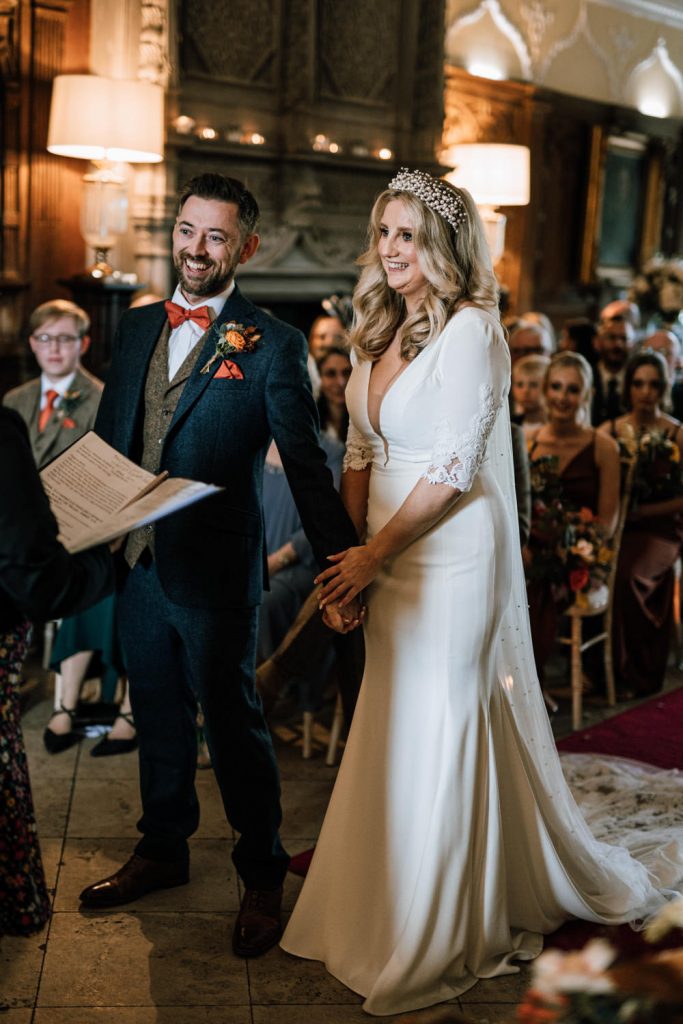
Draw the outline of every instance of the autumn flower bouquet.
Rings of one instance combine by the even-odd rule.
[[[635,462],[632,484],[631,508],[636,509],[641,503],[666,501],[683,493],[683,475],[681,469],[679,448],[673,439],[663,432],[653,431],[636,432],[628,423],[619,441],[622,458]]]
[[[602,604],[607,596],[606,586],[614,554],[611,546],[603,538],[595,516],[589,508],[575,509],[565,504],[561,496],[561,482],[557,471],[558,461],[555,456],[548,456],[533,461],[531,468],[532,519],[529,543],[533,556],[528,572],[529,580],[541,580],[550,584],[554,601],[566,605],[573,603],[585,608]]]
[[[683,309],[683,258],[666,258],[657,254],[647,262],[633,281],[629,294],[629,299],[638,305],[645,319],[652,317],[658,318],[664,323],[674,323]]]
[[[517,1011],[517,1024],[642,1024],[683,1024],[683,948],[656,952],[627,961],[617,961],[617,951],[605,939],[593,939],[581,951],[565,953],[553,948],[542,953],[534,963],[532,986]],[[683,897],[665,906],[644,934],[651,941],[657,941],[672,928],[683,928]]]

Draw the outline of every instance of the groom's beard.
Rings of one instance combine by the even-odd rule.
[[[183,293],[201,297],[210,297],[218,294],[226,289],[232,280],[236,268],[239,264],[239,252],[232,261],[217,262],[208,257],[194,257],[182,249],[174,257],[174,265],[177,273],[180,286]],[[187,258],[207,268],[208,272],[199,279],[189,274],[185,262]]]

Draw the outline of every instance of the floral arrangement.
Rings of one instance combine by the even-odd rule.
[[[677,258],[668,259],[660,255],[656,255],[647,262],[633,281],[629,294],[629,299],[638,305],[645,317],[658,314],[664,322],[670,323],[676,320],[683,307],[683,259]]]
[[[614,554],[612,547],[603,538],[595,516],[589,508],[573,509],[562,501],[557,456],[546,456],[534,460],[531,465],[532,517],[529,545],[535,554],[527,575],[533,580],[542,580],[550,583],[554,600],[560,604],[574,603],[583,608],[601,604],[606,598],[606,586]]]
[[[203,375],[208,373],[214,362],[219,358],[224,359],[231,353],[245,353],[252,352],[255,348],[262,335],[255,326],[245,326],[232,321],[226,321],[217,329],[218,337],[214,353],[200,371]]]
[[[553,949],[543,952],[534,963],[532,985],[518,1009],[516,1019],[519,1024],[657,1024],[683,1024],[683,948],[651,953],[630,961],[617,962],[617,951],[605,940],[593,939],[581,951],[566,953]],[[657,941],[672,928],[683,928],[683,897],[665,905],[645,932],[648,941]]]
[[[631,508],[636,509],[640,504],[648,502],[666,501],[683,493],[683,476],[678,445],[666,433],[655,431],[636,432],[628,423],[619,438],[620,453],[625,462],[635,462],[632,484]]]
[[[78,390],[67,390],[61,400],[58,411],[61,421],[63,427],[69,429],[75,428],[77,424],[73,418],[73,413],[81,398],[81,392]]]

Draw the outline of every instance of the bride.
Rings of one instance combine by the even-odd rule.
[[[516,971],[510,961],[532,959],[542,950],[542,938],[571,916],[606,923],[642,920],[675,895],[670,889],[683,875],[682,859],[654,855],[647,865],[633,859],[624,848],[600,843],[590,833],[564,781],[534,668],[516,517],[508,406],[509,354],[497,311],[495,282],[479,215],[469,194],[423,172],[402,170],[375,202],[355,300],[354,369],[346,392],[351,421],[341,494],[365,544],[337,554],[321,576],[323,604],[347,601],[364,589],[367,595],[365,676],[344,757],[310,871],[281,944],[290,954],[323,961],[334,976],[365,997],[364,1010],[384,1016],[452,999],[482,979]]]

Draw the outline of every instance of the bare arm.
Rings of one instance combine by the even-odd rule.
[[[371,468],[369,465],[361,470],[347,469],[342,476],[340,491],[342,499],[356,530],[359,539],[364,540],[367,530],[367,515],[368,497]]]
[[[604,434],[599,434],[596,440],[596,459],[599,471],[598,518],[606,536],[611,537],[617,525],[619,507],[621,466],[618,446],[614,439]]]
[[[394,515],[367,544],[328,556],[334,565],[320,573],[316,581],[322,583],[321,602],[335,601],[342,605],[363,590],[375,577],[384,561],[400,552],[437,523],[472,485],[485,454],[488,437],[506,393],[509,370],[509,354],[501,334],[494,325],[475,320],[443,338],[438,373],[443,383],[436,406],[430,412],[433,419],[433,446],[431,462]]]
[[[375,536],[365,544],[329,557],[338,564],[320,574],[316,581],[325,584],[321,592],[321,603],[323,607],[329,602],[338,602],[342,607],[353,597],[364,589],[374,578],[385,560],[399,553],[438,522],[460,497],[462,491],[445,484],[432,484],[421,477],[395,514]]]

